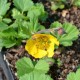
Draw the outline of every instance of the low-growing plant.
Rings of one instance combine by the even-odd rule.
[[[17,73],[19,80],[24,80],[25,79],[26,80],[27,79],[27,80],[52,80],[52,78],[50,77],[50,75],[47,74],[49,70],[49,68],[51,64],[50,64],[50,62],[54,63],[54,60],[50,58],[43,58],[37,61],[37,60],[33,61],[30,58],[26,58],[26,57],[23,58],[18,60],[18,61],[16,62]],[[50,64],[50,65],[49,64]],[[25,70],[24,70],[25,69]]]
[[[51,9],[53,10],[62,9],[66,6],[65,5],[66,0],[50,0],[51,4]]]
[[[77,39],[79,34],[79,31],[76,26],[71,24],[71,23],[66,22],[62,24],[61,23],[56,21],[57,22],[52,23],[50,27],[51,28],[56,28],[61,27],[65,30],[66,34],[61,35],[57,33],[55,35],[59,41],[61,45],[66,46],[70,46],[74,43],[72,42]]]
[[[36,58],[41,58],[39,59],[43,58],[41,59],[43,60],[40,60],[37,62],[36,63],[34,66],[38,65],[37,64],[39,65],[37,70],[35,71],[35,69],[36,68],[33,68],[29,66],[30,70],[30,72],[29,73],[27,72],[29,69],[28,70],[27,66],[28,68],[27,63],[23,64],[24,63],[23,59],[25,58],[19,60],[16,65],[17,67],[17,72],[18,70],[17,74],[19,75],[20,73],[25,75],[21,76],[23,77],[19,77],[20,80],[22,80],[26,78],[28,79],[30,75],[33,76],[34,74],[38,73],[39,75],[39,73],[44,75],[48,75],[47,74],[49,70],[49,66],[52,66],[55,61],[51,58],[49,60],[48,58],[53,56],[54,54],[55,44],[59,46],[59,44],[63,45],[64,46],[70,46],[72,45],[72,41],[76,40],[78,37],[79,32],[77,28],[73,25],[69,23],[66,23],[62,24],[58,22],[55,22],[51,24],[50,29],[45,29],[38,32],[40,33],[34,34],[29,40],[28,39],[26,44],[25,46],[25,50],[27,50],[29,54],[35,58],[36,61]],[[61,62],[59,58],[57,61],[58,66],[61,66]],[[57,29],[55,28],[60,29],[58,32],[56,30],[55,34],[53,33],[54,29]],[[61,32],[62,34],[62,29],[66,30],[65,31],[65,34],[62,35]],[[45,70],[47,67],[46,73],[43,68],[45,67]],[[26,67],[26,69],[24,72],[24,69],[23,71],[24,67]],[[29,60],[25,62],[28,62],[29,62],[30,65],[30,63]],[[37,79],[37,75],[35,76],[36,78],[35,80]],[[48,59],[43,59],[44,58],[46,57]],[[40,63],[39,63],[40,61],[44,61]],[[31,73],[34,72],[34,70],[36,73]],[[33,80],[34,80],[34,78],[30,79]],[[25,59],[27,60],[26,57]],[[73,34],[74,32],[74,36]],[[43,65],[44,63],[45,65]],[[62,28],[59,28],[60,27]],[[42,33],[44,34],[41,34]],[[49,34],[50,33],[52,34]],[[45,63],[46,61],[46,64]],[[49,77],[50,79],[50,76]]]
[[[15,45],[17,45],[21,44],[22,40],[30,38],[30,36],[37,32],[39,30],[44,29],[46,28],[39,23],[37,22],[40,20],[45,21],[47,17],[47,12],[44,11],[44,7],[41,3],[37,3],[35,4],[30,0],[13,0],[14,7],[12,8],[10,8],[10,3],[7,2],[7,0],[0,0],[0,47],[4,47],[3,46],[7,48],[9,48]]]
[[[76,69],[78,70],[75,72],[71,72],[67,75],[67,79],[65,80],[80,80],[80,69]]]
[[[68,7],[75,6],[80,7],[80,0],[49,0],[51,3],[51,8],[52,10],[63,9],[66,7]]]
[[[79,7],[80,7],[80,0],[71,0],[71,4],[76,6]]]
[[[74,40],[76,40],[78,37],[79,32],[75,25],[74,27],[71,23],[67,23],[67,22],[62,24],[58,22],[55,22],[51,24],[49,29],[45,29],[45,27],[38,22],[41,21],[45,21],[48,16],[46,11],[44,10],[44,6],[40,3],[34,3],[30,0],[13,0],[13,4],[14,4],[13,8],[10,8],[10,3],[7,2],[7,0],[0,0],[0,45],[1,49],[3,47],[9,48],[14,46],[21,45],[21,42],[24,40],[26,40],[25,50],[29,53],[28,54],[35,58],[32,60],[29,58],[24,57],[24,58],[18,60],[16,63],[17,72],[19,80],[52,80],[52,78],[47,74],[49,70],[49,67],[56,61],[51,57],[53,57],[55,49],[58,49],[55,47],[59,47],[59,45],[67,46],[71,46]],[[58,67],[61,64],[59,58],[57,61]],[[61,34],[64,32],[65,30],[65,34]],[[65,0],[61,1],[63,2]],[[4,3],[4,7],[3,5]]]

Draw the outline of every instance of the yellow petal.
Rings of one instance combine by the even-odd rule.
[[[38,52],[32,56],[36,57],[34,58],[41,58],[46,56],[47,55],[47,51],[39,49],[38,48]]]
[[[59,42],[56,37],[50,35],[50,41],[55,43],[55,44],[59,46]]]
[[[33,55],[34,54],[37,52],[37,47],[36,49],[35,42],[32,40],[28,40],[26,45],[25,46],[25,50],[27,50],[29,54]]]
[[[54,47],[55,43],[57,45],[59,45],[59,41],[57,40],[58,39],[53,36],[49,34],[35,34],[31,37],[33,38],[28,40],[26,45],[25,48],[28,52],[29,54],[36,58],[41,58],[46,56],[51,57],[54,55]],[[45,42],[44,44],[40,44],[43,43],[39,41],[42,41],[42,39],[44,43]],[[45,47],[44,46],[47,48],[43,49]],[[48,42],[49,39],[49,44]],[[45,45],[46,44],[46,47]],[[46,50],[45,51],[45,49],[46,49]]]
[[[54,46],[50,46],[47,51],[47,53],[48,57],[52,57],[54,54]]]

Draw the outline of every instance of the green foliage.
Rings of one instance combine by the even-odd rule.
[[[55,59],[54,58],[50,58],[46,57],[41,59],[44,60],[51,66],[55,63]]]
[[[37,73],[28,73],[30,74],[26,74],[21,77],[20,76],[20,80],[52,80],[52,79],[49,75]]]
[[[71,0],[69,1],[65,0],[49,0],[51,3],[51,8],[52,10],[63,9],[67,6],[65,5],[69,6],[69,5],[71,6],[69,7],[74,6],[80,7],[80,0]],[[68,5],[68,3],[69,3],[69,4]]]
[[[10,6],[10,3],[7,3],[7,0],[0,0],[0,16],[4,16],[8,10]]]
[[[20,10],[22,12],[27,11],[33,6],[33,2],[30,0],[13,0],[13,2],[16,8]]]
[[[37,72],[41,74],[46,73],[48,72],[49,68],[49,64],[44,60],[40,60],[34,65],[32,61],[31,62],[30,58],[27,58],[25,57],[17,61],[16,65],[18,77],[20,77],[26,74],[33,72]],[[25,69],[25,70],[24,71],[24,69]]]
[[[65,4],[63,4],[67,1],[65,0],[51,0],[51,8],[52,10],[63,9],[65,6]]]
[[[65,80],[80,80],[80,69],[77,69],[76,73],[72,72],[71,72],[67,75],[67,79]]]
[[[60,59],[58,58],[56,62],[56,63],[58,66],[59,68],[62,64],[62,63]]]
[[[73,0],[72,3],[74,5],[78,7],[80,7],[80,0]]]
[[[78,38],[79,32],[76,26],[72,25],[71,23],[67,23],[67,22],[63,24],[62,24],[58,22],[55,22],[51,24],[51,28],[53,28],[62,27],[66,32],[66,34],[60,35],[56,33],[56,35],[55,35],[58,39],[61,45],[62,44],[64,46],[71,46],[72,45],[72,41],[76,40]]]
[[[44,11],[44,6],[40,3],[36,3],[28,12],[28,16],[30,19],[31,20],[35,18],[33,17],[39,17],[40,20],[45,21],[47,17],[47,12]],[[36,15],[36,13],[37,13],[37,14]]]
[[[7,23],[11,23],[13,21],[11,19],[7,18],[3,18],[3,22],[9,24]]]
[[[8,25],[2,22],[0,22],[0,31],[3,31],[9,28]]]
[[[37,3],[34,4],[31,0],[13,0],[14,6],[16,7],[10,8],[10,9],[9,8],[10,4],[11,3],[7,3],[7,0],[0,0],[0,36],[1,34],[0,38],[0,42],[3,42],[1,43],[0,44],[0,48],[4,46],[4,47],[9,48],[13,46],[21,44],[22,40],[25,40],[31,37],[33,34],[42,29],[45,29],[45,27],[40,24],[39,21],[40,20],[45,21],[47,17],[47,13],[44,11],[44,7],[40,2],[39,4]],[[8,8],[9,10],[9,11],[8,12]],[[12,10],[12,15],[11,13]],[[7,15],[6,13],[7,11]]]
[[[49,69],[49,64],[44,60],[39,60],[35,66],[34,71],[35,72],[43,73],[47,73]]]
[[[19,77],[27,73],[29,73],[33,71],[34,67],[34,65],[33,65],[31,60],[29,59],[31,58],[25,58],[25,57],[17,61],[16,65],[17,71],[17,73]],[[24,71],[24,69],[25,69],[25,70]]]

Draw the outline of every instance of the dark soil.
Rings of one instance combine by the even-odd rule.
[[[66,77],[68,73],[74,71],[74,73],[79,66],[80,68],[80,38],[79,36],[78,40],[75,41],[71,47],[65,47],[67,48],[61,47],[60,46],[59,50],[55,51],[54,59],[60,59],[62,63],[60,67],[56,64],[55,64],[52,66],[51,67],[49,73],[54,80],[66,80]],[[77,26],[78,29],[80,29],[80,8],[75,7],[71,7],[66,9],[54,11],[50,10],[50,3],[46,1],[42,0],[43,3],[45,7],[45,10],[49,13],[49,17],[46,21],[45,23],[41,23],[46,26],[47,29],[51,23],[55,21],[60,21],[61,23],[68,22],[69,22]],[[7,49],[6,54],[7,52],[6,57],[7,61],[8,59],[9,65],[13,74],[15,78],[15,80],[18,80],[16,76],[17,76],[16,72],[16,68],[15,65],[16,61],[24,56],[26,56],[32,58],[31,56],[26,53],[28,52],[25,52],[24,47],[22,44],[21,46],[9,49]],[[2,70],[0,70],[0,77],[2,73],[1,74]],[[74,37],[74,32],[73,35]],[[37,0],[36,1],[37,3]]]

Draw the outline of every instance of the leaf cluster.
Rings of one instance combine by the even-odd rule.
[[[51,4],[51,9],[53,10],[62,9],[66,6],[65,5],[66,0],[50,0]]]
[[[80,0],[72,0],[72,4],[78,7],[80,7]]]
[[[55,35],[59,41],[61,45],[66,46],[70,46],[74,43],[72,42],[77,39],[79,35],[79,31],[76,26],[71,24],[71,23],[66,22],[62,24],[57,21],[53,23],[52,23],[50,27],[51,28],[55,28],[62,27],[66,33],[62,35],[61,35],[57,33]]]
[[[1,44],[0,42],[0,47],[4,47],[3,46],[7,48],[9,48],[15,45],[17,45],[21,44],[21,43],[23,39],[27,39],[31,37],[31,35],[32,35],[38,31],[38,30],[45,29],[45,27],[40,24],[39,21],[39,20],[44,21],[46,20],[47,16],[47,12],[44,11],[44,5],[43,7],[42,3],[36,3],[34,4],[32,0],[13,0],[13,5],[15,6],[11,7],[9,6],[13,6],[6,0],[0,0],[0,40]]]
[[[49,0],[51,3],[51,8],[52,10],[63,9],[67,6],[68,8],[70,4],[70,8],[71,6],[75,6],[80,7],[80,0]]]
[[[35,61],[31,61],[31,59],[29,58],[24,57],[24,58],[18,60],[16,64],[17,72],[19,79],[20,80],[52,80],[52,79],[49,75],[45,74],[47,73],[49,69],[49,65],[46,61],[42,59],[36,62]]]
[[[80,80],[80,69],[76,69],[78,70],[75,72],[71,72],[67,75],[67,79],[65,80]]]

